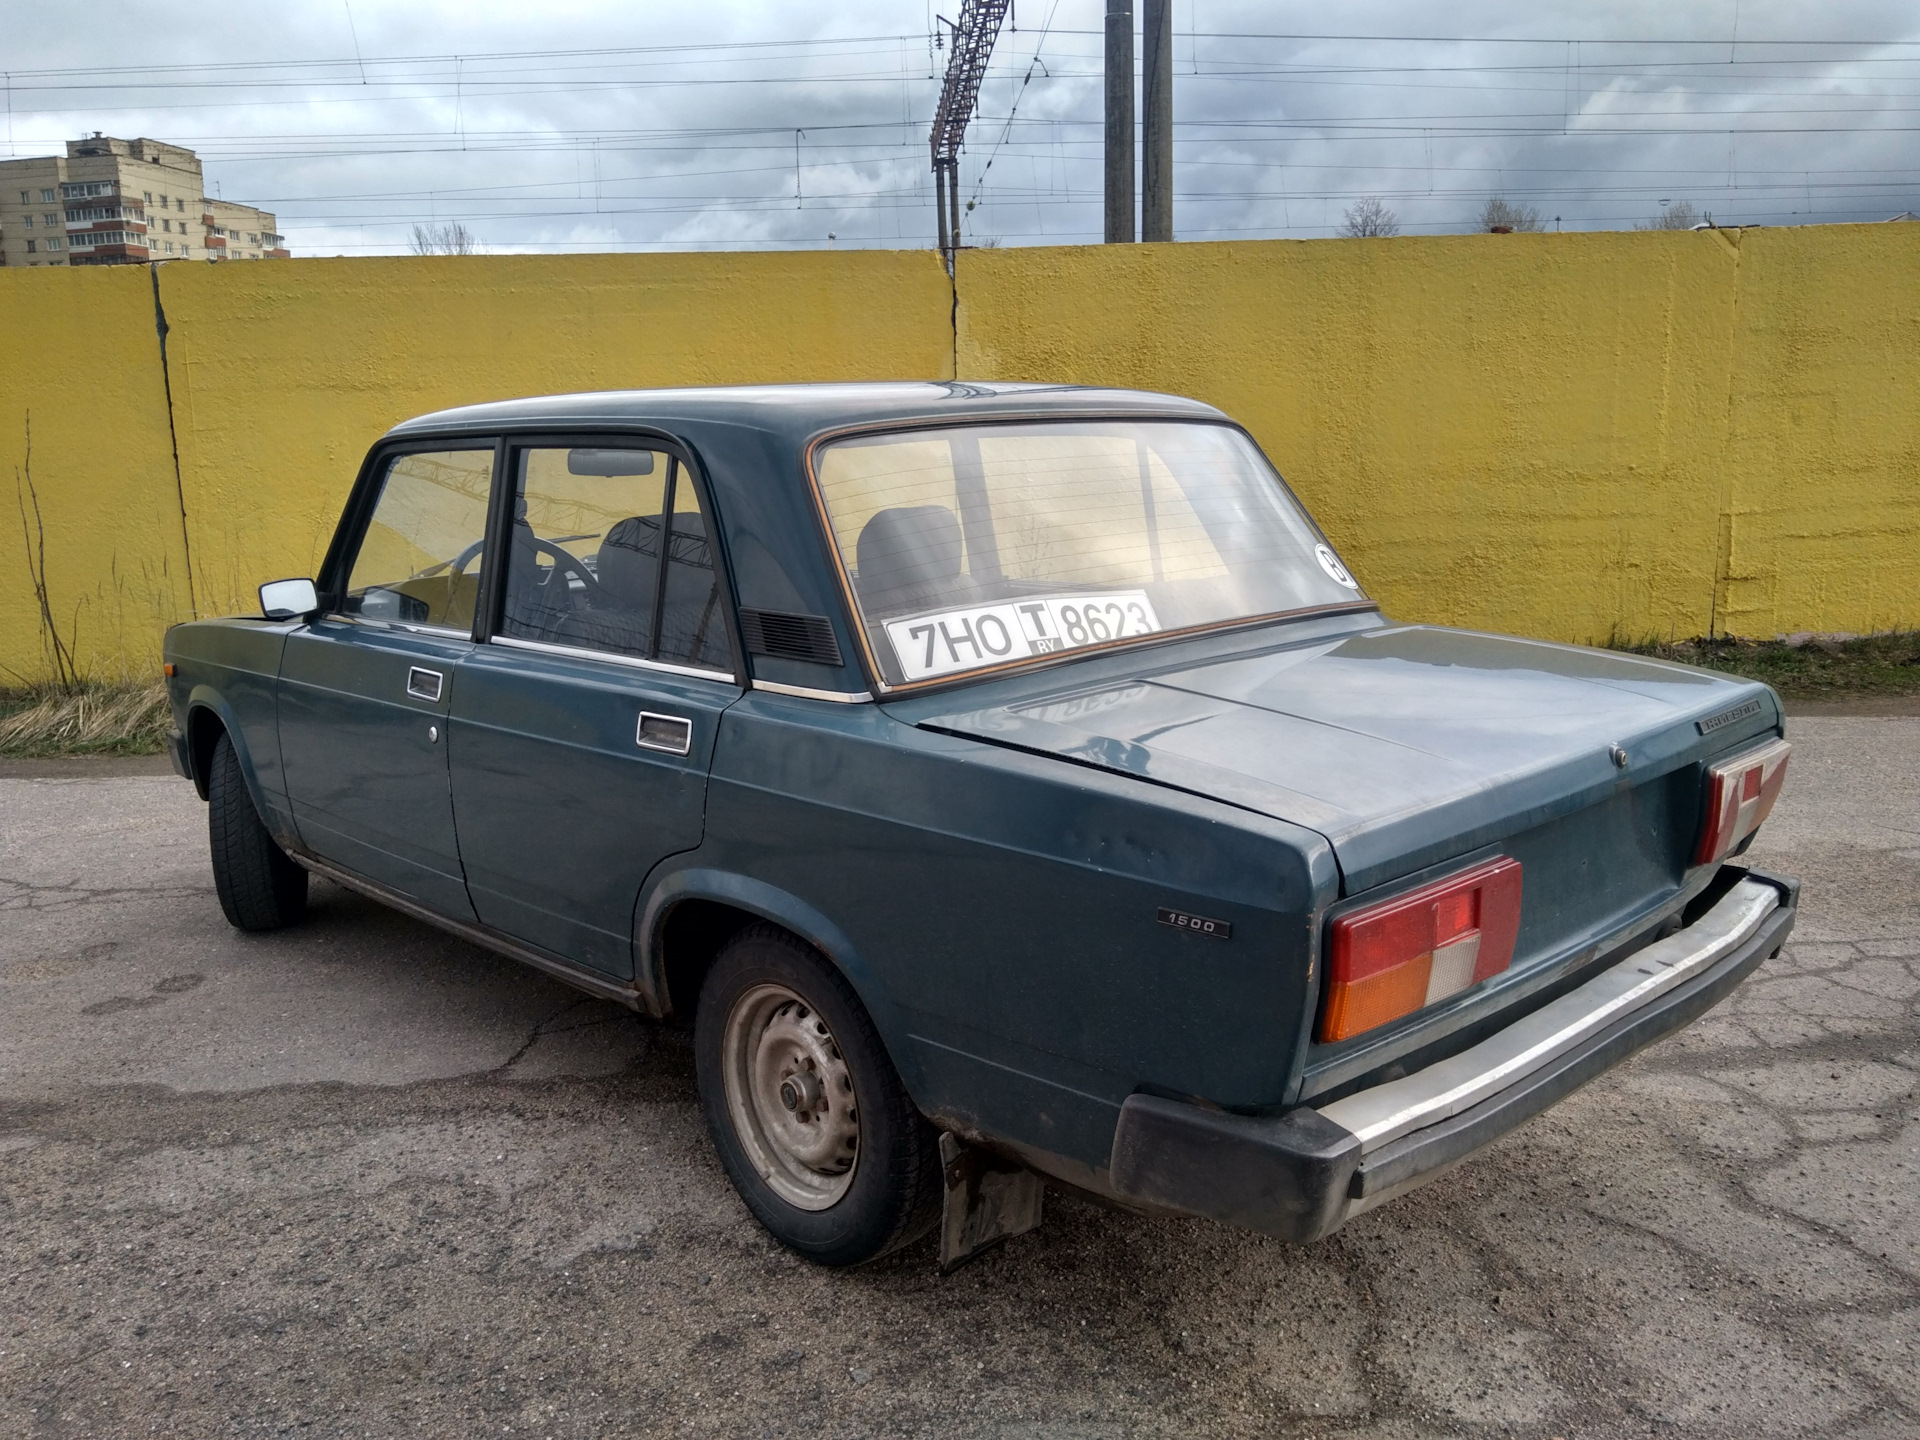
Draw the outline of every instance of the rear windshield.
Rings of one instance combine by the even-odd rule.
[[[1053,653],[1358,600],[1357,584],[1253,444],[1238,430],[1213,424],[1102,421],[965,427],[852,438],[822,447],[816,462],[821,495],[871,649],[889,684],[923,681]]]

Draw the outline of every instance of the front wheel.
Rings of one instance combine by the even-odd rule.
[[[230,738],[223,733],[214,746],[208,779],[210,849],[217,896],[227,920],[238,929],[253,931],[278,929],[298,923],[305,917],[309,875],[276,844],[258,815]]]
[[[701,991],[695,1026],[696,1066],[704,1114],[728,1176],[756,1218],[781,1242],[817,1263],[844,1267],[877,1258],[923,1235],[937,1217],[942,1187],[936,1135],[907,1096],[870,1019],[843,977],[817,953],[782,930],[758,924],[739,935],[717,959]]]

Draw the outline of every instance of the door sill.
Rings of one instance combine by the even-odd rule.
[[[388,887],[299,850],[289,849],[289,855],[306,870],[465,940],[523,963],[593,996],[610,1000],[642,1013],[650,1013],[633,984],[613,980],[488,927],[449,918]]]

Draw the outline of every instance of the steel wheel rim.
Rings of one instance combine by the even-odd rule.
[[[737,997],[726,1019],[722,1048],[723,1086],[733,1130],[754,1169],[781,1199],[805,1211],[826,1210],[843,1198],[851,1186],[859,1159],[859,1112],[852,1074],[823,1016],[808,1001],[783,985],[761,984]]]

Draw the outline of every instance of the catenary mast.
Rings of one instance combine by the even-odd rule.
[[[959,244],[960,219],[958,157],[995,41],[1012,0],[963,0],[958,21],[952,26],[949,64],[930,136],[931,163],[935,181],[940,251],[950,267]]]

